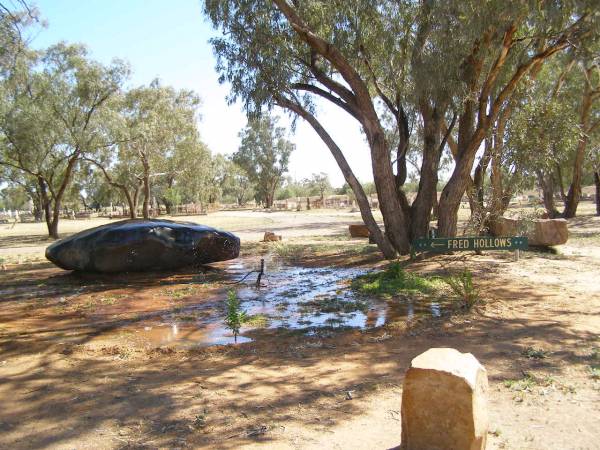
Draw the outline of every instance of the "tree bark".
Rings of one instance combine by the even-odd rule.
[[[596,215],[600,216],[600,171],[594,171],[595,194],[596,211]]]
[[[567,198],[564,187],[562,168],[561,169],[560,164],[557,163],[555,164],[556,172],[556,178],[558,182],[559,191],[560,193],[563,204],[566,204]]]
[[[379,124],[376,124],[374,128],[367,133],[370,143],[371,149],[371,158],[375,185],[377,192],[380,211],[381,209],[385,227],[385,233],[390,241],[398,252],[403,255],[410,253],[410,240],[409,236],[410,222],[403,209],[396,191],[395,177],[392,170],[389,150],[386,143],[384,133]]]
[[[554,200],[554,181],[551,175],[547,175],[542,170],[537,171],[537,176],[539,185],[542,192],[543,202],[547,213],[550,218],[554,218],[560,215],[556,208]]]
[[[590,126],[590,116],[593,99],[592,90],[588,81],[586,82],[583,94],[580,118],[580,126],[581,134],[579,138],[577,149],[573,165],[573,169],[572,180],[566,198],[563,216],[567,218],[575,217],[577,209],[581,196],[581,190],[583,166],[587,144],[589,138],[588,134]],[[591,75],[592,69],[588,69],[586,74],[589,80]]]
[[[424,139],[422,164],[420,174],[419,186],[417,195],[411,207],[410,224],[410,240],[418,238],[427,237],[429,228],[429,224],[433,207],[437,202],[437,190],[439,163],[442,149],[440,144],[440,140],[443,116],[443,111],[439,111],[437,107],[431,108],[428,104],[422,103],[420,110],[423,121],[423,135]]]
[[[149,176],[146,174],[144,174],[143,181],[143,196],[144,194],[143,203],[143,218],[145,219],[149,219],[150,213],[149,215],[150,191],[150,187]]]
[[[461,154],[456,162],[455,168],[450,178],[442,192],[439,205],[438,230],[439,235],[449,237],[456,236],[457,228],[458,212],[462,198],[468,186],[471,181],[470,172],[473,165],[476,152],[471,148]],[[482,135],[481,138],[475,138],[470,142],[470,147],[474,146],[478,147],[482,140]]]
[[[42,200],[42,207],[44,212],[44,216],[47,227],[48,233],[49,233],[49,237],[53,237],[52,234],[51,210],[50,199],[49,199],[45,181],[42,177],[38,177],[38,183],[40,191],[40,195]]]

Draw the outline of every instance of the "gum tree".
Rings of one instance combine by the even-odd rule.
[[[275,192],[281,183],[283,174],[287,172],[290,154],[294,149],[294,144],[284,138],[284,129],[276,126],[276,121],[266,116],[259,118],[251,118],[246,128],[240,133],[241,141],[238,151],[232,157],[233,162],[245,171],[255,187],[256,198],[263,203],[266,208],[271,208],[275,197]]]
[[[339,2],[304,1],[205,0],[205,12],[224,33],[224,37],[213,40],[221,78],[232,85],[231,99],[241,99],[250,115],[278,105],[307,121],[331,151],[356,198],[364,221],[382,252],[389,258],[409,252],[410,240],[427,234],[434,202],[441,156],[447,140],[452,134],[456,143],[455,166],[441,194],[438,211],[438,228],[441,235],[451,236],[457,233],[457,214],[461,199],[467,189],[478,150],[520,83],[529,76],[533,68],[588,36],[595,28],[592,2],[572,2],[568,6],[542,1],[427,1],[373,2],[354,0]],[[323,101],[330,102],[343,110],[360,124],[370,149],[373,174],[385,227],[385,234],[373,219],[365,193],[347,162],[344,154],[318,118],[316,105]],[[403,188],[407,176],[406,157],[411,138],[410,119],[414,115],[418,118],[420,151],[419,186],[415,199],[410,205]],[[393,149],[382,119],[384,109],[392,117],[397,138]]]
[[[200,100],[195,93],[185,90],[178,91],[170,87],[161,86],[156,79],[149,87],[144,86],[132,89],[125,93],[120,112],[124,122],[120,131],[121,140],[119,161],[129,165],[128,159],[135,161],[131,174],[140,183],[143,200],[142,212],[145,219],[149,218],[152,179],[162,174],[166,165],[165,160],[174,157],[178,147],[187,144],[190,140],[194,140],[197,132],[195,123],[197,110]]]
[[[78,164],[85,155],[93,154],[106,144],[101,132],[100,118],[110,99],[117,94],[124,79],[128,73],[128,67],[117,61],[108,67],[88,59],[86,50],[82,47],[59,44],[48,49],[40,55],[26,54],[19,63],[13,75],[3,80],[1,90],[0,130],[2,142],[0,164],[22,171],[26,176],[36,182],[50,237],[58,239],[58,225],[62,202]]]

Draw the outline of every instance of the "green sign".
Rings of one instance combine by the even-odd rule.
[[[465,251],[490,250],[526,250],[528,247],[528,238],[523,236],[511,237],[498,237],[483,236],[479,237],[465,237],[443,238],[435,238],[431,239],[423,238],[417,239],[412,243],[414,251],[419,252],[431,251],[432,252]]]

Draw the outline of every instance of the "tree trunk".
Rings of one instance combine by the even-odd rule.
[[[142,185],[143,191],[143,218],[148,220],[150,215],[149,213],[150,205],[150,169],[148,159],[146,153],[142,150],[138,150],[139,157],[142,163],[143,169]]]
[[[469,194],[469,198],[471,209],[471,222],[475,229],[475,234],[478,235],[482,232],[485,226],[487,212],[485,206],[485,191],[484,184],[488,166],[491,158],[492,148],[492,142],[491,138],[486,138],[485,143],[485,149],[481,159],[477,165],[474,172],[471,192]]]
[[[47,191],[45,182],[43,178],[38,177],[38,183],[40,190],[40,194],[42,201],[42,205],[44,212],[44,216],[48,231],[49,237],[53,238],[52,229],[52,221],[50,200]]]
[[[172,211],[172,207],[173,205],[167,198],[163,197],[162,199],[164,206],[165,204],[166,215],[171,215]]]
[[[567,194],[563,216],[567,218],[575,217],[577,209],[581,196],[581,190],[583,166],[587,144],[589,137],[588,135],[591,109],[593,100],[592,91],[589,83],[586,81],[583,95],[580,118],[580,126],[581,134],[579,138],[577,149],[573,166],[572,180]],[[588,79],[590,78],[592,69],[589,69],[587,73]]]
[[[495,153],[491,160],[491,170],[490,177],[491,191],[490,214],[492,221],[502,216],[504,212],[503,205],[503,184],[501,168],[501,162],[498,154],[495,151]]]
[[[143,193],[144,197],[143,202],[143,218],[145,219],[149,219],[150,214],[149,214],[150,192],[150,187],[149,178],[148,176],[144,176],[143,183]]]
[[[439,210],[438,227],[438,232],[440,236],[449,237],[456,236],[457,228],[458,212],[462,198],[466,191],[471,179],[470,175],[473,165],[477,150],[485,136],[484,128],[479,128],[475,131],[472,131],[473,125],[473,111],[468,107],[466,111],[462,114],[459,124],[459,130],[458,153],[455,158],[455,167],[451,176],[441,194]]]
[[[558,182],[559,191],[560,193],[562,202],[566,205],[567,197],[565,192],[563,178],[562,169],[558,163],[555,165],[556,171],[556,178]]]
[[[61,198],[54,198],[54,204],[52,210],[52,217],[49,226],[49,236],[54,239],[59,239],[58,232],[58,226],[60,215]]]
[[[594,171],[595,194],[596,211],[596,215],[600,216],[600,171]]]
[[[409,235],[410,225],[410,219],[405,213],[403,209],[396,190],[396,182],[391,164],[389,150],[386,143],[384,133],[379,124],[371,124],[371,129],[366,128],[367,135],[371,149],[371,157],[374,179],[374,183],[377,191],[379,206],[383,217],[386,235],[398,253],[403,255],[410,253],[410,239]]]
[[[135,219],[137,215],[136,208],[137,210],[137,203],[131,195],[125,186],[121,187],[121,189],[124,194],[126,198],[126,200],[130,210],[129,214],[131,219]],[[135,193],[136,201],[137,199],[137,189]]]
[[[266,193],[265,198],[265,205],[266,209],[268,209],[272,208],[273,202],[273,195],[270,191]]]
[[[444,188],[442,192],[439,204],[438,227],[438,232],[439,236],[448,237],[456,236],[457,232],[457,226],[458,212],[462,198],[467,188],[470,178],[470,169],[473,163],[473,158],[461,158],[456,163],[455,170]]]
[[[551,175],[546,175],[542,170],[537,171],[537,175],[539,186],[542,191],[543,202],[547,213],[550,218],[555,218],[560,214],[556,208],[554,200],[554,183],[553,179]]]
[[[418,192],[411,208],[410,223],[410,238],[413,239],[427,237],[431,218],[432,208],[437,202],[437,188],[439,163],[441,155],[440,137],[443,117],[441,112],[437,108],[433,108],[425,104],[421,106],[420,110],[423,121],[423,134],[424,138],[423,153]]]
[[[49,226],[49,236],[54,239],[59,239],[58,230],[58,226],[59,218],[58,216],[59,212],[56,212],[53,216],[53,217]]]

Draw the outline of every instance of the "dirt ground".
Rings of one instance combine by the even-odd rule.
[[[184,311],[209,299],[223,298],[229,287],[224,263],[209,272],[193,269],[171,273],[106,276],[69,274],[42,259],[48,242],[41,224],[0,225],[0,253],[4,266],[0,273],[0,448],[13,449],[51,448],[62,449],[166,448],[389,449],[400,445],[400,413],[403,376],[412,358],[431,347],[451,347],[474,354],[487,369],[489,379],[490,449],[597,449],[600,430],[600,217],[592,216],[592,203],[582,203],[579,217],[570,221],[570,241],[555,252],[524,251],[518,263],[509,252],[426,257],[417,261],[405,261],[407,270],[424,274],[469,267],[484,302],[470,312],[418,317],[388,317],[384,325],[366,329],[323,330],[307,334],[298,330],[256,329],[244,334],[253,341],[237,345],[189,346],[190,342],[201,341],[209,331],[185,323]],[[187,219],[236,232],[243,242],[241,261],[250,265],[269,254],[301,267],[378,268],[386,264],[366,242],[346,237],[347,224],[360,222],[358,214],[339,211],[313,211],[296,213],[222,212]],[[182,327],[170,331],[172,340],[150,340],[158,317],[177,317]],[[107,221],[63,221],[59,228],[66,235]],[[283,244],[259,244],[265,230],[283,235]]]

